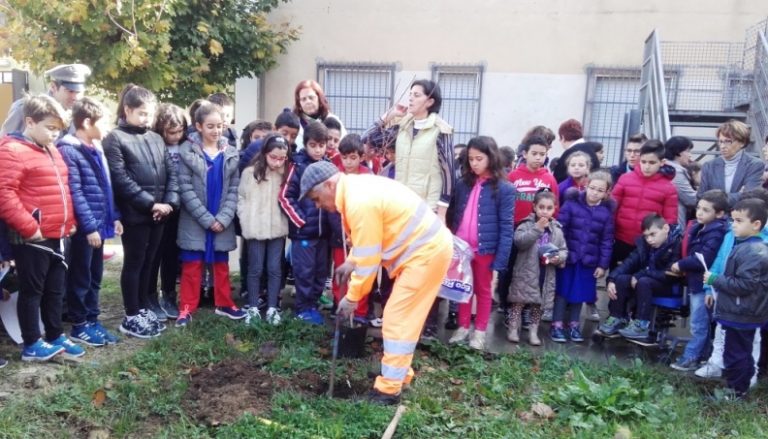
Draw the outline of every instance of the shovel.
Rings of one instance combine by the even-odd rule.
[[[340,326],[341,316],[337,315],[335,320],[334,339],[333,337],[332,356],[330,374],[329,382],[328,397],[331,398],[333,397],[333,393],[335,381],[336,362],[338,354],[338,350],[340,334]]]

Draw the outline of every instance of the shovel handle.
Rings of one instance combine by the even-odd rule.
[[[328,393],[328,397],[331,398],[333,397],[333,393],[335,381],[336,362],[338,354],[338,349],[340,334],[340,323],[341,317],[337,316],[335,320],[335,325],[333,341],[331,367],[330,372]]]

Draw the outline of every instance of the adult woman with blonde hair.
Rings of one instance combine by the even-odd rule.
[[[721,155],[703,165],[701,176],[701,184],[698,190],[699,199],[707,190],[718,189],[725,191],[728,195],[729,205],[734,205],[741,197],[742,192],[760,187],[762,183],[762,176],[765,165],[760,159],[745,152],[745,148],[751,141],[751,131],[748,124],[732,119],[719,126],[716,132],[717,141]]]
[[[296,87],[294,91],[294,105],[293,112],[300,118],[300,128],[295,142],[297,147],[297,151],[304,148],[303,141],[303,131],[310,122],[315,121],[323,123],[326,118],[332,117],[338,120],[341,126],[341,139],[346,135],[346,130],[340,118],[331,113],[330,106],[322,88],[319,83],[313,80],[302,80]]]

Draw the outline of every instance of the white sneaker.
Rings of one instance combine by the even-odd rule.
[[[378,318],[376,318],[369,320],[369,325],[372,327],[377,328],[381,328],[383,325],[383,321],[382,319],[377,317]]]
[[[449,340],[448,344],[453,344],[464,343],[468,339],[470,330],[467,328],[460,327],[455,331],[453,335]]]
[[[475,330],[470,338],[469,345],[470,348],[481,351],[485,349],[485,345],[486,331],[479,331]]]
[[[273,307],[269,307],[266,313],[266,321],[271,324],[271,325],[276,326],[281,322],[281,318],[278,309]]]
[[[258,307],[247,307],[249,308],[243,310],[246,312],[245,320],[245,324],[247,325],[251,324],[251,322],[255,323],[261,320],[261,315],[260,315]]]
[[[722,369],[719,367],[708,362],[704,365],[695,371],[695,375],[701,378],[716,379],[722,377]]]
[[[591,321],[597,322],[601,321],[600,315],[596,306],[597,305],[588,305],[587,308],[587,319]]]

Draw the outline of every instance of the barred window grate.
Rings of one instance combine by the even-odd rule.
[[[442,106],[440,112],[441,117],[453,126],[454,131],[453,140],[454,144],[466,143],[473,137],[478,136],[479,128],[481,97],[484,68],[482,65],[432,65],[432,77],[440,86],[442,97]]]
[[[392,106],[392,98],[394,91],[395,64],[332,63],[319,63],[317,67],[318,81],[321,85],[328,100],[332,112],[340,118],[348,132],[362,134],[376,120]]]

